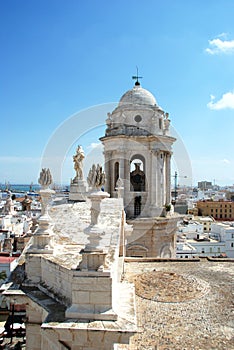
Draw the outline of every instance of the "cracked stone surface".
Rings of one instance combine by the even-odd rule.
[[[233,302],[234,298],[233,292],[234,270],[234,264],[230,262],[210,262],[205,260],[200,262],[153,262],[149,263],[131,262],[125,264],[125,280],[130,281],[135,280],[136,290],[137,320],[140,332],[131,338],[130,346],[122,346],[122,349],[138,350],[143,349],[152,350],[150,349],[164,350],[168,349],[179,350],[229,350],[234,349],[234,306]],[[184,290],[183,286],[189,286],[194,297],[185,299],[185,297],[190,295],[188,288]],[[159,301],[155,296],[160,290],[161,296]],[[145,284],[141,281],[142,276],[147,277]],[[150,287],[148,293],[146,286],[147,282]],[[155,278],[150,281],[150,276]],[[148,298],[144,297],[148,294]]]

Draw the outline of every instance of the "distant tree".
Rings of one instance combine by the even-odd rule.
[[[5,280],[7,277],[6,271],[0,271],[0,280]]]

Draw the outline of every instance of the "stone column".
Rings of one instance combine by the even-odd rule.
[[[167,153],[166,160],[166,204],[170,204],[171,202],[171,153]]]
[[[156,205],[157,201],[156,197],[157,195],[158,190],[157,187],[157,153],[153,151],[152,150],[151,159],[151,182],[149,190],[151,193],[151,205],[154,206]]]
[[[123,156],[123,153],[119,159],[119,177],[124,180],[125,180],[125,160]]]
[[[111,197],[110,196],[110,194],[106,192],[101,191],[97,191],[90,194],[88,197],[91,201],[91,226],[99,224],[98,223],[98,217],[100,213],[100,209],[101,201],[105,198]]]
[[[128,193],[130,190],[130,160],[129,158],[131,157],[126,156],[125,163],[125,179],[124,183],[125,189]]]
[[[98,191],[90,194],[88,197],[91,201],[91,223],[89,227],[86,231],[88,242],[82,252],[82,260],[79,265],[77,269],[84,271],[102,271],[105,267],[105,262],[106,254],[100,246],[101,237],[103,232],[98,225],[98,217],[100,213],[101,207],[101,202],[104,198],[108,198],[110,196],[108,192]]]
[[[161,178],[161,206],[163,207],[165,204],[165,189],[166,181],[165,166],[166,162],[165,157],[165,152],[162,152],[161,167],[162,167]]]
[[[65,317],[68,318],[73,318],[93,320],[107,320],[111,321],[117,319],[117,314],[113,311],[112,304],[112,280],[111,273],[106,262],[106,257],[107,253],[100,245],[101,237],[103,234],[103,230],[98,225],[98,218],[101,208],[101,201],[105,198],[109,198],[109,193],[98,191],[90,194],[88,198],[91,200],[91,223],[86,232],[88,236],[88,242],[82,252],[82,260],[74,273],[73,282],[72,305],[66,310]]]
[[[41,214],[42,214],[38,220],[39,227],[38,227],[34,233],[32,240],[33,240],[32,245],[28,248],[28,253],[33,254],[31,253],[49,254],[53,253],[53,228],[52,221],[48,213],[48,209],[49,203],[51,200],[52,195],[56,192],[48,188],[47,189],[43,189],[39,192],[41,197],[42,203],[42,207]]]
[[[112,179],[111,174],[111,152],[106,152],[105,155],[105,171],[106,177],[105,188],[106,192],[111,193],[111,177]]]
[[[161,193],[161,175],[162,177],[161,168],[161,163],[160,152],[157,152],[157,165],[156,170],[157,168],[156,175],[156,203],[157,207],[161,207],[162,206]]]

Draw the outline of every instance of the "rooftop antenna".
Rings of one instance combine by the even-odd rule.
[[[135,80],[136,80],[135,85],[135,86],[139,86],[140,85],[140,81],[139,83],[138,79],[142,79],[144,77],[139,76],[138,73],[138,67],[136,66],[137,73],[136,76],[132,76],[132,79]]]

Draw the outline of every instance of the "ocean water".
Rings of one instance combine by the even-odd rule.
[[[6,189],[6,188],[12,192],[24,192],[22,193],[31,192],[36,192],[40,190],[40,185],[35,184],[29,185],[31,184],[10,184],[6,185],[1,185],[1,191],[5,191]]]
[[[41,188],[41,186],[37,184],[10,184],[6,185],[0,184],[0,198],[6,198],[8,194],[7,194],[6,190],[8,190],[10,191],[18,197],[22,197],[23,195],[31,193],[32,195],[34,194],[38,194],[38,193]],[[65,185],[63,186],[56,186],[56,188],[53,188],[57,191],[65,191],[69,190],[69,186]]]
[[[0,198],[4,199],[5,198],[8,196],[7,190],[11,191],[11,193],[16,195],[16,197],[21,197],[28,193],[35,193],[35,195],[37,194],[40,189],[40,187],[39,185],[21,184],[10,184],[6,185],[0,185]]]

